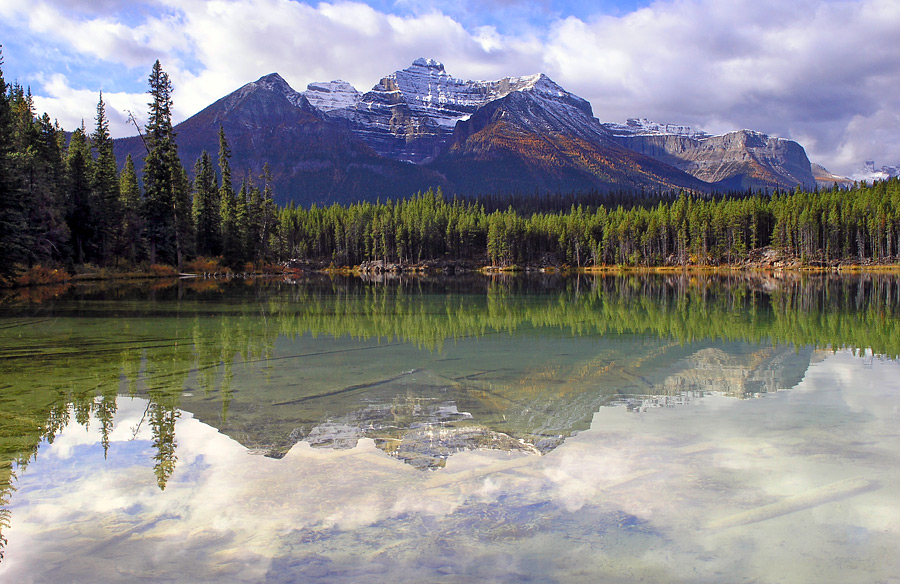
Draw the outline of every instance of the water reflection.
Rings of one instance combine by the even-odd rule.
[[[508,581],[534,573],[535,562],[562,575],[578,555],[556,540],[560,533],[588,548],[620,537],[629,560],[641,545],[664,549],[679,520],[697,526],[740,524],[741,505],[767,508],[764,523],[806,508],[879,495],[885,476],[866,470],[859,477],[824,473],[764,494],[742,474],[767,447],[750,445],[754,436],[777,446],[765,456],[801,461],[840,462],[877,458],[867,441],[834,435],[872,414],[855,391],[867,363],[845,354],[812,366],[829,355],[813,347],[874,347],[896,356],[898,280],[885,277],[791,281],[673,277],[647,278],[400,281],[369,285],[347,280],[193,289],[177,283],[151,290],[71,291],[69,296],[40,304],[6,303],[0,365],[0,438],[6,523],[12,497],[15,558],[38,538],[70,537],[52,522],[75,517],[78,499],[58,500],[69,486],[119,494],[93,503],[80,523],[119,559],[137,551],[121,541],[152,542],[160,558],[172,553],[185,528],[201,543],[186,547],[183,556],[215,550],[220,558],[204,568],[235,581],[287,581],[300,576],[339,580],[363,577],[378,569],[403,582],[419,563],[451,578],[501,576]],[[791,398],[739,407],[724,397],[758,397],[805,384],[804,375],[827,365],[853,400],[823,408],[820,395],[803,403],[823,419],[792,410],[788,427],[775,431]],[[715,506],[722,516],[680,516],[666,505],[603,503],[609,493],[660,483],[694,505],[711,504],[719,490],[734,498]],[[534,556],[507,568],[499,558],[526,539]],[[261,544],[248,542],[253,512],[267,516]],[[337,564],[335,549],[368,554],[370,562]],[[397,533],[400,555],[388,554],[378,534]],[[650,414],[654,425],[641,444],[641,422]],[[667,483],[682,473],[694,473],[687,485]],[[215,517],[235,503],[247,508]],[[269,456],[246,459],[246,448]],[[115,519],[97,518],[106,505]],[[816,435],[803,435],[833,417]],[[659,408],[694,401],[691,408]],[[156,480],[140,479],[151,466]],[[719,470],[695,468],[694,459]],[[748,412],[759,428],[740,419]],[[879,372],[895,365],[876,361]],[[17,474],[20,493],[10,494]],[[480,550],[490,540],[501,546]]]
[[[841,352],[811,366],[804,380],[792,390],[749,401],[709,395],[684,408],[659,408],[639,414],[620,407],[600,408],[590,427],[543,456],[475,449],[452,456],[442,472],[424,473],[379,451],[372,439],[361,439],[355,448],[335,451],[298,443],[281,460],[248,455],[241,445],[185,412],[177,422],[179,466],[163,492],[153,486],[146,458],[153,450],[150,429],[131,435],[146,407],[144,398],[121,399],[105,462],[95,418],[86,429],[73,420],[20,479],[5,578],[26,583],[45,579],[77,582],[145,579],[205,582],[499,581],[723,582],[890,581],[898,567],[900,500],[892,486],[898,478],[896,425],[899,389],[896,363],[875,360],[870,367],[854,356]]]

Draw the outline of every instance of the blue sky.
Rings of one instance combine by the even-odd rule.
[[[183,119],[244,84],[276,70],[298,91],[311,82],[341,78],[366,91],[382,77],[422,56],[441,60],[449,73],[460,78],[487,79],[544,72],[568,90],[589,100],[601,121],[623,121],[629,117],[646,117],[659,122],[689,125],[714,133],[748,128],[799,140],[812,159],[839,173],[851,174],[872,158],[879,164],[900,164],[900,4],[897,0],[544,0],[369,0],[365,2],[302,2],[287,0],[0,0],[0,42],[4,47],[4,77],[31,87],[38,107],[70,129],[93,118],[98,91],[104,91],[116,136],[128,135],[127,110],[141,119],[146,115],[146,78],[157,57],[174,82],[176,118]]]

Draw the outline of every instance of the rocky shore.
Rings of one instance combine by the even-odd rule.
[[[885,262],[842,260],[827,260],[823,258],[804,258],[780,252],[770,247],[750,250],[746,258],[732,263],[707,263],[701,262],[679,263],[673,255],[662,265],[627,265],[573,266],[545,257],[536,263],[511,266],[491,266],[486,258],[471,260],[428,260],[420,262],[391,262],[383,260],[366,261],[356,266],[336,266],[330,262],[302,259],[290,260],[281,264],[286,272],[318,272],[356,274],[364,276],[400,274],[435,274],[452,275],[476,272],[490,273],[507,272],[542,272],[557,273],[586,272],[590,273],[631,271],[646,272],[667,272],[675,270],[722,271],[744,270],[765,271],[832,271],[836,272],[859,270],[900,270],[900,261]]]

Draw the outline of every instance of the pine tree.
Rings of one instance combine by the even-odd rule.
[[[97,107],[96,126],[91,138],[91,146],[98,153],[92,171],[92,211],[96,228],[95,236],[98,250],[98,258],[102,264],[109,264],[115,251],[116,242],[119,238],[118,232],[122,224],[122,212],[120,201],[119,181],[117,165],[113,149],[113,141],[110,135],[105,105],[101,91]]]
[[[30,90],[14,85],[9,95],[12,118],[12,139],[15,152],[13,170],[19,192],[18,196],[25,210],[27,250],[26,256],[29,264],[50,260],[62,259],[63,254],[62,246],[66,243],[68,235],[59,206],[61,202],[59,191],[62,184],[62,155],[59,147],[61,130],[52,124],[46,114],[38,120],[35,116],[33,100]]]
[[[117,255],[133,263],[143,256],[144,248],[144,243],[142,239],[143,223],[141,212],[142,203],[140,189],[132,158],[130,154],[126,158],[125,165],[120,175],[119,190],[120,194],[121,222],[118,234]]]
[[[215,256],[221,254],[221,214],[219,192],[217,181],[211,158],[208,152],[204,150],[195,165],[194,194],[192,214],[196,228],[196,245],[197,253],[202,256]]]
[[[244,246],[246,259],[259,260],[261,255],[263,224],[264,204],[262,192],[259,188],[251,183],[245,191],[246,199],[246,214],[244,230]]]
[[[181,266],[185,258],[190,258],[196,256],[195,245],[195,229],[192,211],[192,183],[185,168],[178,160],[175,182],[174,216],[176,231],[177,266]]]
[[[235,267],[242,268],[248,259],[248,244],[251,228],[250,223],[249,204],[249,192],[247,182],[242,182],[240,190],[234,200],[233,214],[234,218],[234,228],[232,240],[232,248],[226,258],[230,260],[230,264]]]
[[[45,113],[34,124],[36,141],[31,145],[32,165],[29,183],[30,187],[28,222],[32,245],[30,256],[35,261],[63,261],[69,258],[68,244],[70,237],[70,232],[64,217],[65,195],[65,162],[63,154],[65,134],[58,124],[51,122],[49,115]]]
[[[272,177],[268,162],[266,162],[263,169],[263,173],[261,177],[264,185],[262,192],[263,196],[261,214],[261,231],[260,235],[261,239],[259,248],[257,254],[258,259],[262,261],[270,261],[270,241],[272,237],[277,230],[277,206],[274,201],[274,197],[271,189]]]
[[[149,104],[149,117],[146,127],[147,144],[149,152],[145,160],[144,173],[144,217],[151,263],[162,261],[181,265],[185,254],[190,224],[189,220],[190,196],[184,170],[178,157],[172,120],[172,84],[157,59],[149,76],[150,93],[152,100]]]
[[[13,145],[12,141],[13,123],[9,96],[2,69],[3,61],[1,44],[0,47],[0,278],[13,275],[15,263],[24,261],[30,243],[27,236],[26,211],[19,187],[19,181],[12,164]]]
[[[221,175],[221,184],[219,188],[220,209],[221,213],[222,252],[225,264],[236,268],[242,261],[242,245],[241,228],[238,205],[234,191],[230,166],[231,151],[228,145],[224,130],[220,125],[219,132],[219,147],[218,162]]]
[[[91,200],[92,196],[91,179],[91,167],[92,161],[86,135],[83,126],[73,132],[69,145],[66,164],[67,174],[66,207],[66,220],[70,230],[75,261],[80,264],[94,258],[94,230]]]

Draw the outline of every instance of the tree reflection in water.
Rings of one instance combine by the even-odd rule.
[[[221,428],[244,423],[230,420],[236,382],[238,372],[253,368],[256,385],[280,384],[280,396],[293,390],[285,379],[272,380],[283,360],[323,359],[315,352],[277,356],[276,342],[304,337],[356,340],[365,351],[397,342],[440,354],[450,342],[496,335],[554,338],[633,336],[645,344],[644,361],[684,358],[672,346],[703,342],[792,346],[808,364],[810,348],[851,348],[896,358],[900,353],[900,278],[887,275],[829,276],[705,276],[676,274],[641,276],[395,278],[367,282],[351,278],[309,278],[299,283],[179,281],[155,282],[150,290],[135,286],[104,289],[73,287],[51,295],[7,296],[0,307],[0,464],[0,552],[17,474],[25,471],[44,441],[50,444],[71,419],[84,426],[97,419],[104,455],[108,455],[118,395],[139,396],[149,400],[144,422],[150,426],[156,482],[164,490],[177,464],[175,427],[186,399],[197,409],[215,401]],[[563,380],[598,375],[616,368],[609,357],[605,361],[531,372],[508,383],[486,369],[463,377],[411,371],[406,375],[307,390],[276,403],[285,411],[301,402],[302,421],[271,421],[284,442],[265,445],[276,457],[301,438],[323,445],[352,444],[364,426],[382,450],[425,468],[433,468],[456,447],[489,444],[546,451],[580,427],[571,421],[604,404],[623,402],[620,393],[585,396],[584,388],[575,390]],[[449,437],[438,454],[411,451],[404,434],[417,427],[443,429]],[[384,399],[362,407],[357,399],[338,409],[335,394],[358,395],[364,391]],[[580,410],[559,424],[533,419],[536,403],[551,417],[569,407]],[[677,376],[669,376],[664,392],[678,393]],[[729,368],[727,353],[713,356],[721,370]],[[478,412],[480,425],[467,423],[468,412]],[[619,378],[635,373],[633,365],[619,372]],[[463,388],[449,399],[446,388]]]

